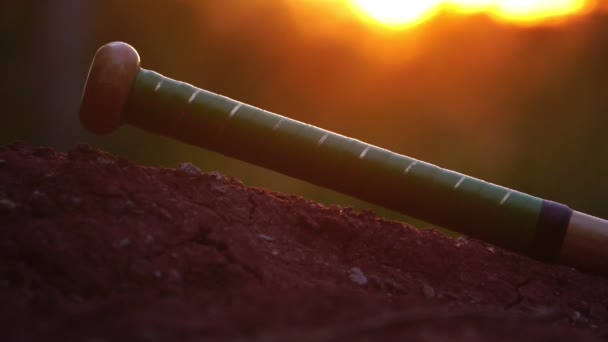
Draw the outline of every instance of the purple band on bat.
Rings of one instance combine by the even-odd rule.
[[[544,200],[542,206],[538,222],[535,236],[530,254],[534,257],[547,262],[556,262],[559,258],[560,250],[565,237],[573,210],[562,204],[546,200]]]

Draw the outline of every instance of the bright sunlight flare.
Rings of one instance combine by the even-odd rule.
[[[476,13],[485,13],[497,19],[510,22],[532,24],[564,17],[581,13],[588,9],[592,6],[592,0],[349,0],[353,8],[362,16],[385,26],[397,28],[411,27],[425,21],[441,10],[459,13],[471,14]]]

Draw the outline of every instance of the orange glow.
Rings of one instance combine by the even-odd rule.
[[[446,11],[467,14],[483,13],[502,21],[524,24],[536,24],[585,13],[593,7],[593,0],[348,0],[350,5],[361,17],[390,28],[405,28],[417,25],[427,20],[440,11]]]

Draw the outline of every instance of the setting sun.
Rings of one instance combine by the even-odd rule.
[[[400,28],[409,27],[422,23],[438,12],[443,10],[451,12],[468,14],[479,13],[485,13],[497,19],[510,22],[529,24],[551,20],[581,13],[592,6],[591,0],[418,0],[414,1],[408,0],[349,0],[352,6],[361,16],[388,27]]]
[[[354,5],[364,14],[384,25],[391,26],[413,26],[431,17],[439,8],[442,0],[427,0],[411,1],[407,0],[403,1],[397,0],[352,0]]]

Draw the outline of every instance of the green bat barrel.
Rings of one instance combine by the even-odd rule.
[[[125,122],[143,129],[201,147],[359,198],[454,231],[484,240],[547,261],[557,261],[572,211],[568,207],[483,181],[307,124],[251,106],[188,84],[170,79],[152,71],[139,69],[122,115]]]

